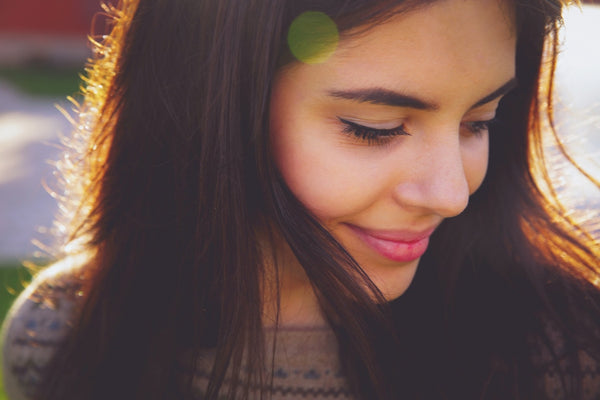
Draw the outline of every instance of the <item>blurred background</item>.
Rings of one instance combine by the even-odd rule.
[[[91,55],[88,37],[93,32],[94,36],[101,35],[104,28],[100,0],[0,0],[0,265],[12,264],[32,255],[37,249],[31,242],[36,236],[38,230],[51,225],[56,208],[54,201],[46,192],[41,183],[50,181],[54,171],[49,161],[58,159],[60,150],[59,136],[68,134],[71,128],[65,117],[58,111],[59,106],[69,111],[74,107],[66,101],[68,96],[79,97],[80,76],[86,61]]]
[[[52,185],[54,171],[51,162],[60,156],[60,136],[69,134],[71,126],[57,108],[73,110],[66,97],[79,98],[80,74],[86,61],[91,55],[88,36],[101,36],[106,29],[99,0],[0,0],[0,322],[15,295],[30,277],[20,263],[33,257],[40,250],[32,241],[51,242],[44,230],[50,227],[57,211],[57,204],[44,188],[45,183]],[[572,7],[567,11],[557,72],[557,117],[559,134],[565,146],[578,162],[596,178],[600,178],[600,4],[600,0],[589,1],[580,8]],[[565,201],[580,210],[600,210],[600,191],[584,179],[570,167],[555,146],[549,141],[551,160],[555,168],[551,176]],[[0,400],[5,397],[0,386]]]
[[[20,263],[31,258],[41,250],[31,242],[36,239],[49,244],[47,235],[43,234],[44,229],[50,227],[57,210],[57,204],[44,188],[44,182],[53,183],[52,160],[57,160],[60,154],[60,135],[68,135],[72,128],[56,106],[71,110],[72,106],[66,101],[68,96],[79,97],[80,76],[86,60],[92,55],[88,40],[89,34],[102,35],[104,28],[100,0],[0,0],[0,322],[2,321],[11,303],[31,275]],[[0,370],[0,400],[6,399],[3,389]]]

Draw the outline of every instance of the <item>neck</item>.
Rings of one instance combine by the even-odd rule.
[[[313,288],[305,272],[285,240],[278,238],[263,246],[263,255],[265,268],[263,289],[263,322],[265,327],[300,328],[311,328],[328,326]],[[276,243],[275,247],[270,243]]]

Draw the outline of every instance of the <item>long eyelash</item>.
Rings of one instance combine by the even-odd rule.
[[[410,136],[409,132],[405,132],[404,125],[389,129],[381,129],[364,126],[338,117],[339,121],[345,125],[343,131],[343,132],[351,135],[370,144],[376,145],[385,143],[395,136]]]
[[[498,119],[494,118],[489,120],[483,121],[477,121],[469,122],[465,123],[470,133],[475,135],[476,136],[481,136],[484,132],[489,131],[490,127],[490,126],[494,125],[497,121],[497,120]]]

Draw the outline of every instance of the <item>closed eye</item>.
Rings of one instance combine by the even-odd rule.
[[[472,134],[476,136],[480,136],[485,132],[489,131],[490,126],[497,122],[496,118],[493,119],[481,121],[463,122],[462,125],[467,129],[469,134]]]
[[[393,137],[400,136],[410,136],[410,133],[406,132],[403,124],[393,128],[387,129],[376,128],[363,125],[338,117],[339,121],[344,124],[343,132],[363,141],[364,141],[369,145],[382,145],[388,143]]]

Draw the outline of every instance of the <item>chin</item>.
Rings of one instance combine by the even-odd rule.
[[[379,267],[375,269],[370,269],[364,268],[369,277],[381,292],[387,301],[391,301],[399,297],[410,287],[418,267],[420,259],[418,259],[404,263],[392,265],[387,265]]]

